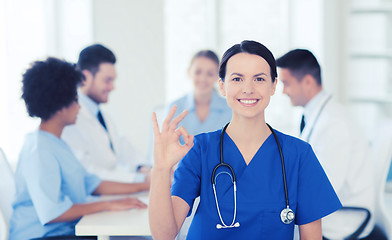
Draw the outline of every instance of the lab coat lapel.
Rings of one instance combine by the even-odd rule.
[[[105,129],[98,120],[96,116],[92,116],[94,115],[85,107],[84,108],[82,103],[81,108],[79,113],[80,117],[80,121],[84,119],[85,123],[85,124],[90,125],[91,123],[91,129],[94,129],[94,134],[99,135],[99,138],[97,135],[97,139],[107,139],[108,144],[110,145],[110,140],[112,140],[112,142],[114,150],[116,150],[116,146],[114,142],[113,141],[114,137],[112,135],[112,131],[113,127],[110,120],[103,111],[101,113],[105,121],[107,128],[107,132]]]
[[[319,113],[321,109],[324,104],[330,96],[329,94],[325,94],[325,95],[322,99],[317,105],[317,106],[314,110],[309,117],[305,116],[310,119],[308,119],[304,120],[306,121],[306,124],[303,130],[302,134],[299,135],[299,138],[307,142],[310,142],[310,138],[312,137],[313,133],[312,133],[317,126],[318,122],[322,116],[323,112]],[[319,114],[320,113],[320,117],[317,119],[316,119]],[[323,111],[325,110],[324,108]]]

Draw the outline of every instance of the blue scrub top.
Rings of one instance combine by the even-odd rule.
[[[195,135],[206,132],[216,131],[226,124],[231,121],[232,111],[230,107],[228,106],[225,98],[221,97],[213,90],[212,94],[209,113],[206,119],[202,123],[197,115],[195,101],[193,92],[186,95],[170,104],[166,110],[165,117],[169,110],[175,105],[177,106],[177,110],[175,114],[175,118],[177,116],[185,110],[189,110],[187,116],[180,122],[179,126],[184,126],[190,134]],[[183,142],[181,137],[182,144]]]
[[[75,157],[65,142],[50,133],[43,131],[37,131],[27,136],[19,158],[18,166],[15,174],[16,190],[16,198],[13,205],[13,213],[10,222],[10,240],[27,239],[46,236],[74,235],[74,228],[77,221],[54,223],[49,222],[60,216],[70,208],[73,204],[86,202],[88,197],[99,185],[101,181],[97,176],[87,173],[85,169]]]
[[[223,142],[224,162],[230,164],[234,170],[237,180],[237,213],[236,222],[241,223],[239,228],[217,229],[216,224],[221,224],[216,207],[211,181],[212,170],[219,162],[219,143],[221,130],[212,133],[202,134],[195,137],[195,145],[179,164],[174,176],[172,195],[180,197],[187,202],[192,210],[194,199],[200,195],[200,203],[188,233],[187,239],[293,239],[294,224],[301,225],[315,221],[341,208],[341,203],[309,144],[295,138],[276,131],[284,155],[290,207],[295,213],[295,221],[288,225],[283,223],[280,218],[281,211],[286,207],[283,183],[281,161],[276,142],[271,133],[247,166],[242,155],[231,138],[225,133]],[[220,174],[217,179],[216,184],[217,197],[222,217],[226,225],[230,225],[233,218],[234,208],[233,185],[228,174]],[[221,167],[216,174],[228,170]]]

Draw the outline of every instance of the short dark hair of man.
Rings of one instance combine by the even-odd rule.
[[[87,70],[91,72],[93,76],[98,72],[100,64],[104,63],[108,63],[115,64],[116,62],[116,58],[112,51],[100,44],[95,44],[85,48],[80,52],[78,61],[77,65],[80,70]]]
[[[278,58],[276,62],[278,67],[288,69],[294,77],[296,77],[298,81],[301,81],[305,75],[310,74],[316,81],[319,86],[323,85],[322,84],[321,77],[321,69],[319,64],[316,58],[309,50],[303,49],[295,49]]]
[[[69,107],[76,98],[77,100],[77,86],[82,80],[84,78],[82,73],[76,69],[75,65],[56,58],[50,57],[43,61],[34,61],[31,66],[23,75],[22,99],[24,99],[28,113],[32,117],[38,117],[44,120],[48,120],[58,111],[65,107]]]

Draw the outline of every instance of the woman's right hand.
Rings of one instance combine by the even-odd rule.
[[[187,114],[187,111],[182,112],[182,113],[172,120],[173,117],[178,107],[173,106],[168,115],[164,121],[160,131],[158,124],[156,115],[154,112],[152,117],[154,133],[154,168],[163,169],[170,171],[188,152],[193,146],[193,135],[190,135],[184,127],[177,128],[179,123],[184,119]],[[179,139],[182,134],[185,144],[181,146]]]

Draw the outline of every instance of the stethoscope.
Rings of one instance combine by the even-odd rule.
[[[222,224],[218,223],[216,226],[217,229],[231,228],[240,226],[240,223],[235,221],[236,219],[237,208],[236,195],[237,190],[236,183],[236,177],[233,168],[228,164],[223,161],[223,139],[225,131],[229,124],[229,122],[223,129],[220,138],[220,163],[215,166],[212,172],[211,179],[217,210],[221,223]],[[233,184],[234,200],[234,208],[233,219],[230,225],[226,225],[222,218],[218,202],[215,185],[217,177],[223,173],[229,175],[231,179]],[[275,139],[280,155],[284,188],[285,196],[286,208],[283,209],[280,214],[281,221],[285,224],[290,224],[294,220],[295,216],[294,212],[290,209],[289,205],[289,201],[287,185],[285,169],[284,159],[280,143],[275,132],[271,126],[267,124],[273,135]],[[216,172],[219,167],[226,167],[230,170],[231,175],[227,172],[221,172],[216,175]]]
[[[320,116],[327,104],[330,100],[332,97],[332,95],[329,95],[324,101],[319,110],[317,114],[310,130],[309,133],[306,138],[306,142],[309,142],[310,138],[312,135],[314,128],[316,125]],[[303,131],[300,135],[301,137],[302,135]]]

